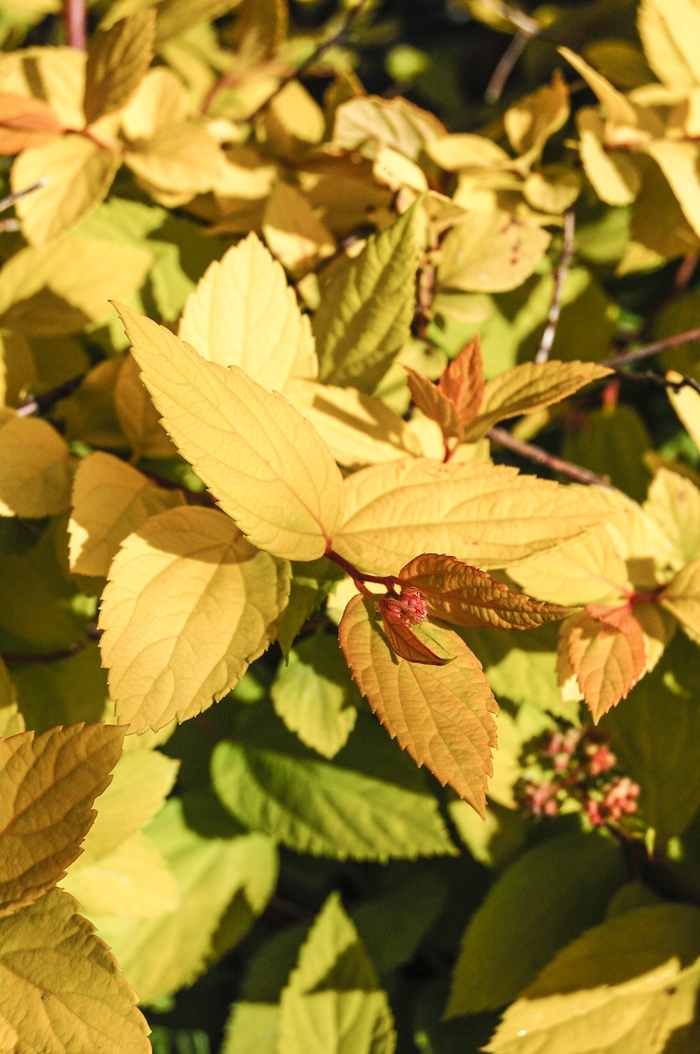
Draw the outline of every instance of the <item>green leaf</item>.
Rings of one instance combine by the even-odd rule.
[[[453,852],[434,799],[424,788],[421,775],[399,756],[391,765],[395,748],[385,749],[383,733],[368,716],[358,719],[358,727],[332,764],[303,749],[294,737],[273,725],[259,705],[246,726],[240,726],[238,741],[221,741],[212,756],[212,779],[218,795],[235,818],[253,830],[261,831],[295,851],[343,859],[371,860],[406,859]]]
[[[584,1054],[653,1054],[677,1048],[666,1044],[673,1032],[692,1023],[700,978],[700,940],[700,911],[683,904],[664,904],[638,908],[589,930],[560,953],[510,1008],[486,1049],[491,1054]],[[697,1049],[698,1032],[696,1024],[689,1045],[677,1049],[689,1052]]]
[[[414,298],[414,281],[417,264],[417,228],[419,213],[415,205],[386,230],[369,238],[365,247],[357,257],[345,261],[332,275],[323,289],[321,304],[314,317],[313,325],[319,361],[319,379],[324,383],[342,386],[351,385],[371,395],[410,335]]]
[[[632,407],[622,404],[612,408],[604,408],[591,413],[583,429],[569,433],[563,443],[562,456],[566,459],[609,477],[612,483],[639,502],[644,500],[650,478],[642,460],[644,453],[652,448],[651,439],[640,416]]]
[[[612,747],[624,772],[641,785],[639,808],[643,819],[656,830],[658,840],[663,844],[671,837],[682,833],[690,823],[700,804],[700,772],[697,763],[697,745],[700,738],[700,683],[697,676],[697,648],[678,632],[656,668],[634,688],[623,704],[607,714],[601,726],[613,735]]]
[[[0,1034],[3,1050],[31,1054],[69,1051],[73,1054],[148,1054],[151,1049],[146,1021],[134,1005],[134,993],[119,975],[117,963],[102,942],[93,935],[90,924],[75,913],[76,905],[73,898],[59,890],[52,890],[36,902],[4,920],[0,932]]]
[[[619,847],[599,836],[575,833],[551,839],[526,853],[507,869],[491,889],[465,931],[453,981],[447,1013],[450,1017],[502,1007],[513,1000],[557,951],[585,929],[602,918],[606,901],[625,879],[624,863]]]
[[[343,908],[338,894],[330,896],[316,919],[300,952],[297,964],[281,997],[279,1025],[279,1049],[289,1054],[306,1054],[311,1050],[324,1054],[393,1054],[397,1041],[386,993],[378,989],[375,973],[355,927]]]
[[[302,563],[292,562],[292,576],[289,600],[279,626],[277,640],[286,661],[288,657],[294,640],[306,621],[320,605],[323,600],[333,589],[338,581],[344,574],[338,566],[324,557],[318,561]]]
[[[327,758],[332,758],[343,747],[355,724],[359,694],[352,681],[336,639],[326,634],[316,634],[299,643],[289,654],[288,665],[281,665],[271,689],[271,695],[277,712],[291,731],[295,732],[303,742]]]
[[[100,720],[103,716],[108,695],[107,688],[106,671],[101,668],[99,650],[96,644],[92,644],[70,657],[13,668],[12,679],[16,689],[19,708],[28,728],[41,732],[59,725],[70,725],[80,721],[93,722]]]
[[[249,921],[262,911],[274,888],[277,875],[276,853],[268,838],[256,834],[226,839],[201,837],[188,827],[183,817],[181,801],[172,798],[146,831],[176,876],[180,891],[180,905],[173,911],[156,919],[128,920],[106,915],[93,917],[100,934],[112,948],[128,981],[133,985],[142,1003],[150,1003],[193,982],[206,966],[221,918],[235,896]]]

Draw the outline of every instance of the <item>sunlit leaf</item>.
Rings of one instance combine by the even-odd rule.
[[[120,719],[131,723],[132,732],[161,728],[176,716],[181,721],[202,711],[224,695],[243,675],[250,662],[264,651],[274,636],[289,591],[289,566],[252,547],[229,520],[214,510],[186,506],[170,510],[150,519],[127,539],[113,563],[100,612],[102,662],[108,667],[110,688]]]
[[[471,292],[501,292],[513,289],[520,285],[529,277],[551,241],[551,235],[538,226],[521,221],[500,209],[490,213],[471,212],[447,234],[441,246],[441,261],[436,275],[440,288],[460,289]]]
[[[69,449],[65,441],[51,425],[41,419],[16,417],[0,428],[0,516],[19,516],[29,518],[40,518],[62,512],[70,502],[72,467]]]
[[[155,11],[143,10],[117,22],[108,30],[95,35],[88,49],[85,77],[85,114],[88,123],[114,111],[126,104],[147,70],[152,57],[155,26]]]
[[[44,145],[62,133],[61,126],[51,108],[45,101],[5,92],[0,95],[0,153],[8,155],[17,154],[24,150]]]
[[[404,98],[385,99],[377,96],[360,96],[340,105],[336,111],[333,138],[334,145],[346,151],[359,151],[367,157],[374,158],[382,147],[388,146],[413,160],[417,160],[422,150],[445,134],[445,128],[433,114],[416,106]]]
[[[34,901],[59,880],[80,851],[80,845],[94,819],[93,802],[109,782],[109,775],[121,752],[124,729],[117,726],[76,724],[63,729],[59,727],[36,737],[32,731],[13,736],[0,742],[0,779],[2,818],[0,825],[0,854],[2,858],[2,882],[0,888],[0,914],[5,914]]]
[[[281,396],[269,393],[237,367],[226,369],[205,359],[165,329],[121,305],[120,311],[144,380],[172,438],[198,474],[212,490],[220,504],[252,542],[273,555],[309,561],[323,555],[342,518],[342,479],[332,456],[312,426]]]
[[[415,629],[430,648],[449,660],[444,666],[420,665],[396,657],[392,652],[381,629],[381,621],[374,602],[358,596],[347,606],[339,631],[340,643],[358,687],[390,734],[420,764],[426,765],[443,784],[448,783],[483,815],[487,777],[492,773],[491,750],[496,744],[496,726],[492,715],[497,712],[497,705],[477,659],[454,633],[425,623]]]
[[[136,1007],[133,991],[119,975],[117,964],[107,948],[94,934],[91,924],[75,913],[77,905],[71,897],[59,890],[53,890],[36,902],[4,920],[0,932],[0,1032],[5,1050],[41,1054],[46,1051],[70,1050],[76,1054],[92,1054],[97,1050],[110,1054],[148,1054],[151,1048],[147,1036],[150,1027]]]
[[[700,490],[688,479],[661,466],[656,473],[648,492],[647,499],[643,507],[645,512],[657,522],[668,538],[672,541],[674,562],[678,568],[700,557]]]
[[[545,85],[532,94],[520,99],[505,112],[504,124],[511,146],[518,154],[523,155],[519,160],[521,166],[531,164],[541,153],[548,139],[563,127],[569,116],[569,88],[558,69],[554,74],[550,85]]]
[[[660,601],[664,608],[669,611],[677,618],[686,634],[696,643],[700,643],[700,559],[696,559],[678,572],[661,594]]]
[[[335,240],[323,222],[316,216],[309,200],[300,190],[283,180],[277,180],[265,209],[262,230],[269,248],[288,271],[297,274],[303,274],[313,269],[322,261],[335,253]]]
[[[413,402],[425,415],[438,423],[445,437],[463,438],[466,428],[477,414],[483,398],[484,388],[483,363],[478,337],[473,339],[463,348],[442,374],[435,386],[429,380],[407,366],[408,382]]]
[[[612,707],[625,697],[644,671],[646,663],[645,641],[641,625],[630,611],[622,611],[616,624],[593,618],[589,614],[575,615],[562,625],[560,640],[560,654],[565,655],[576,676],[578,683],[595,722]]]

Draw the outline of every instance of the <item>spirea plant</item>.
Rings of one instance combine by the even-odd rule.
[[[513,33],[482,102],[460,101],[456,69],[437,93],[431,73],[446,56],[396,42],[396,22],[378,4],[292,6],[278,0],[103,0],[91,6],[40,0],[25,7],[0,3],[0,147],[6,188],[0,232],[0,1054],[404,1054],[632,1054],[693,1054],[700,1046],[695,1009],[700,981],[700,241],[697,104],[700,81],[700,1],[680,0],[519,10],[493,0],[464,0],[466,48]],[[385,58],[394,89],[374,95],[371,55],[393,40]]]

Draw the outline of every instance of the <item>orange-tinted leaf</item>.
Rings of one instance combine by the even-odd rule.
[[[382,596],[377,602],[381,613],[385,636],[392,650],[398,656],[410,662],[432,665],[443,665],[449,660],[437,655],[412,632],[410,623],[397,607],[403,603],[397,598]]]
[[[497,741],[496,725],[492,715],[498,712],[498,707],[478,660],[455,633],[426,622],[415,628],[414,633],[449,661],[443,666],[417,664],[395,656],[382,630],[379,612],[373,599],[356,596],[348,604],[339,628],[339,640],[355,681],[381,722],[418,763],[427,767],[443,785],[447,783],[483,816],[487,778],[492,774],[491,752]]]
[[[618,618],[618,626],[592,618],[589,614],[578,615],[562,626],[559,648],[565,652],[595,722],[627,695],[644,671],[646,658],[642,627],[630,611]]]
[[[61,134],[61,126],[49,105],[44,100],[3,92],[0,96],[0,154],[7,155],[17,154],[26,149],[43,145],[52,138]]]
[[[484,386],[483,364],[478,335],[469,342],[446,368],[436,385],[409,367],[405,367],[408,374],[408,383],[414,403],[422,412],[439,424],[445,437],[463,438],[465,428],[476,416],[482,401]]]
[[[423,597],[428,615],[467,628],[527,629],[566,617],[570,609],[533,600],[525,595],[513,591],[484,572],[450,556],[424,553],[410,562],[399,572],[401,580],[418,589]]]

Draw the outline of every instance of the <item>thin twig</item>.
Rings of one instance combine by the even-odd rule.
[[[539,364],[547,361],[555,338],[561,310],[563,292],[566,279],[573,256],[574,250],[575,215],[573,209],[565,211],[562,250],[558,266],[555,274],[552,300],[545,328],[534,361]]]
[[[328,38],[320,42],[311,54],[297,67],[281,77],[273,92],[241,123],[252,124],[264,112],[276,96],[293,80],[302,76],[317,63],[320,57],[330,48],[337,44],[342,43],[368,5],[369,0],[361,0],[349,13],[340,30]],[[201,106],[202,114],[207,112],[213,100],[220,91],[234,84],[238,75],[235,71],[224,74],[216,84],[210,89]]]
[[[628,380],[653,383],[661,387],[670,389],[677,393],[684,387],[688,387],[700,394],[700,383],[694,378],[687,375],[682,376],[680,380],[676,381],[667,378],[650,370],[639,373],[618,369],[614,372],[621,378]]]
[[[662,339],[625,353],[601,361],[601,365],[616,369],[647,358],[686,343],[695,343],[700,342],[700,327]]]
[[[511,40],[506,50],[501,57],[490,79],[484,94],[484,100],[487,105],[495,105],[499,101],[506,84],[514,68],[532,37],[532,35],[519,30]]]
[[[18,416],[30,416],[43,413],[52,407],[56,402],[73,394],[79,387],[87,374],[83,373],[70,379],[42,394],[28,398],[25,402],[18,407],[16,412]]]
[[[78,642],[69,648],[63,650],[50,653],[13,653],[5,652],[0,654],[0,658],[7,663],[11,663],[31,665],[38,665],[50,663],[71,658],[80,653],[87,647],[87,642]]]
[[[608,489],[613,489],[608,477],[601,476],[582,467],[566,461],[532,444],[519,440],[504,428],[496,426],[489,429],[488,436],[491,441],[522,457],[544,466],[579,483],[599,485]]]
[[[14,192],[8,195],[4,198],[0,200],[0,212],[14,205],[19,200],[36,190],[46,185],[50,180],[46,177],[39,180],[32,185],[19,191]]]
[[[68,45],[77,50],[86,51],[86,9],[85,0],[65,0],[64,15],[66,27]]]

